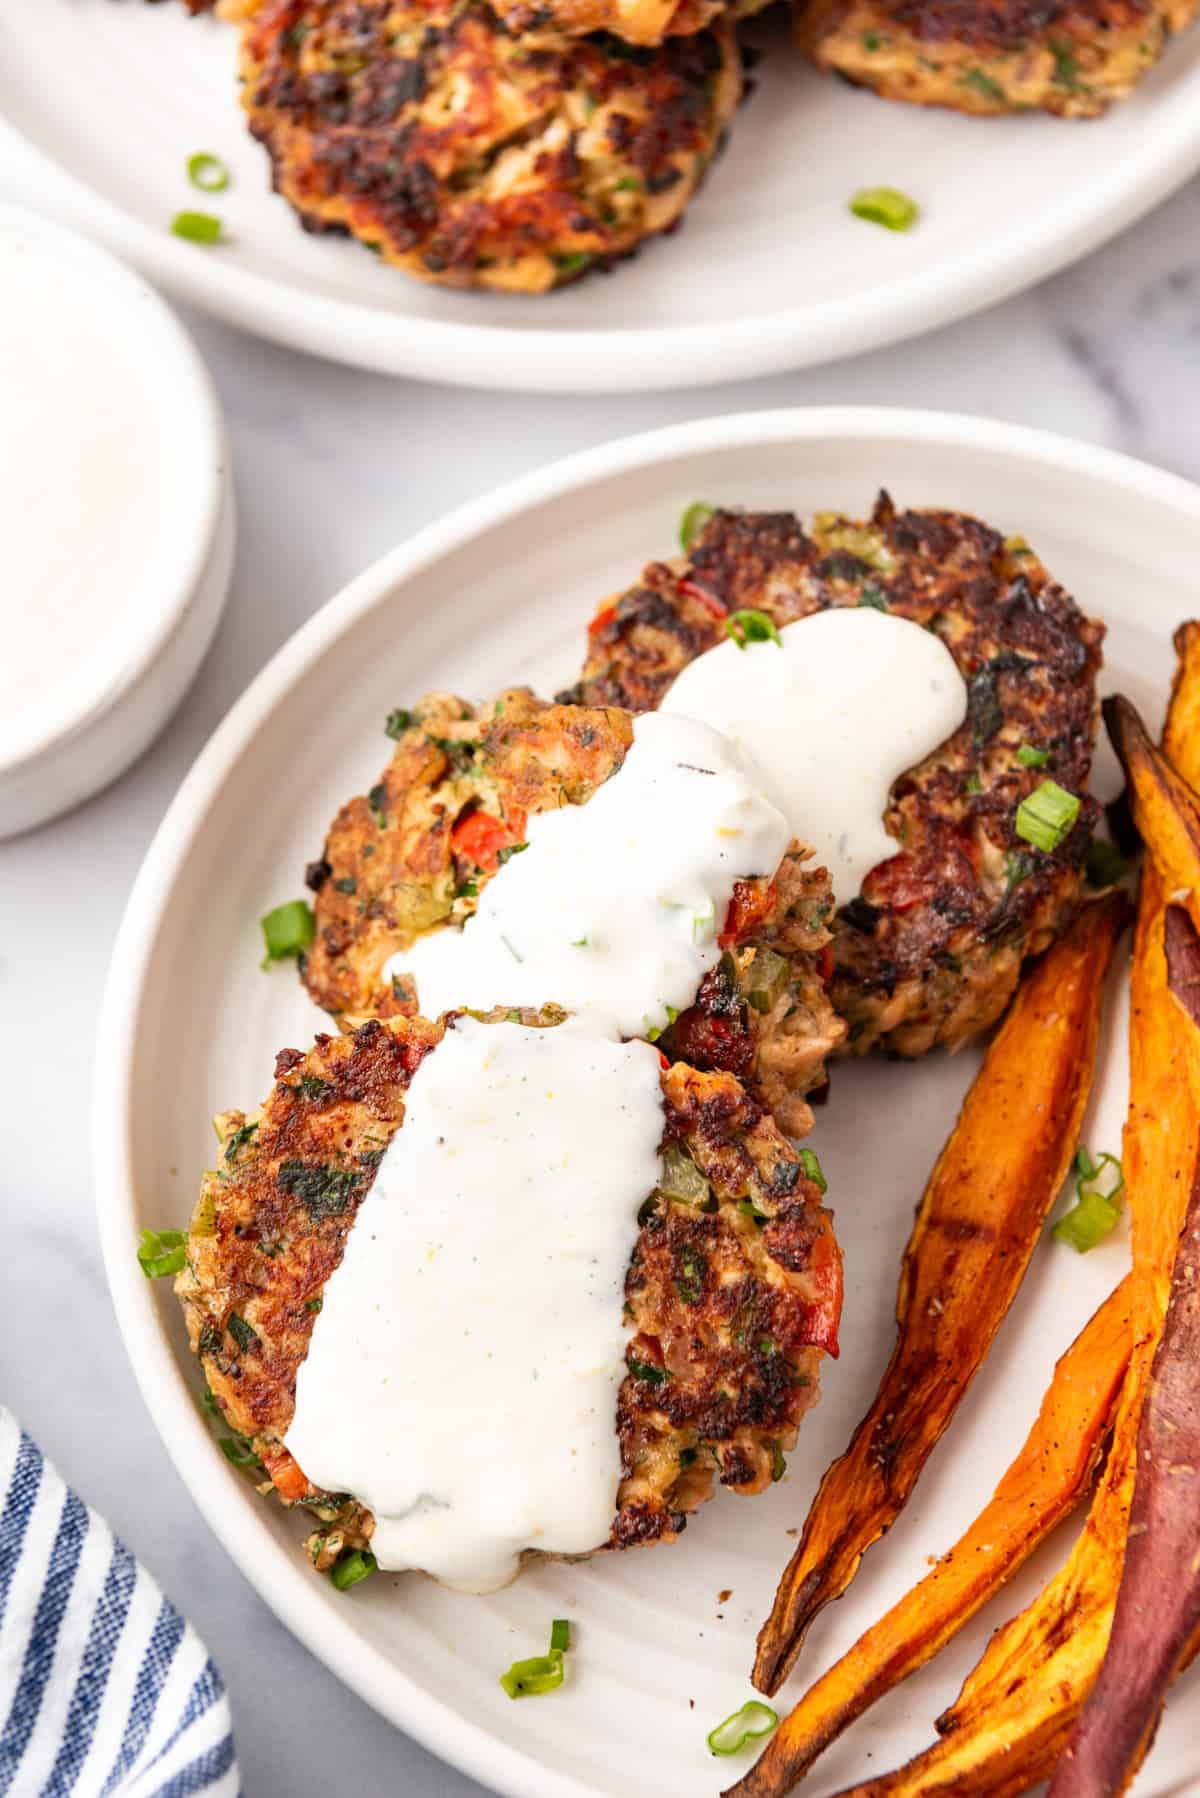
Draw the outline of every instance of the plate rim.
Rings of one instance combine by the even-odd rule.
[[[1184,94],[1171,103],[1174,129],[1155,128],[1153,110],[1135,154],[1113,158],[1080,193],[1066,221],[1053,208],[1039,218],[1020,248],[985,236],[969,259],[959,255],[949,279],[941,258],[860,298],[846,293],[821,303],[750,319],[619,331],[529,329],[419,318],[317,293],[235,266],[140,220],[0,113],[0,144],[14,143],[85,203],[96,235],[174,297],[256,336],[345,365],[463,388],[513,392],[613,394],[703,387],[830,364],[855,354],[886,348],[966,317],[1037,285],[1119,234],[1172,195],[1200,170],[1200,64],[1183,79]],[[1057,121],[1065,130],[1104,121]],[[967,120],[981,130],[988,120]]]
[[[295,1560],[282,1562],[293,1576],[277,1580],[271,1568],[280,1548],[264,1518],[253,1512],[249,1526],[231,1486],[212,1483],[212,1438],[194,1403],[181,1400],[182,1375],[154,1299],[132,1251],[138,1225],[131,1157],[136,1106],[132,1080],[137,1025],[158,927],[191,844],[257,729],[332,644],[434,563],[480,534],[556,498],[681,453],[869,435],[883,446],[919,442],[1005,454],[1069,474],[1103,479],[1184,512],[1200,530],[1200,485],[1123,453],[1043,431],[974,415],[883,407],[787,408],[710,417],[624,437],[560,459],[459,506],[375,561],[329,600],[278,649],[228,711],[192,765],[159,825],[135,879],[114,941],[100,1009],[91,1123],[97,1225],[115,1318],[144,1403],[177,1472],[220,1544],[276,1616],[337,1678],[430,1752],[506,1798],[605,1798],[600,1788],[547,1766],[472,1722],[465,1711],[419,1690],[389,1658],[322,1603],[322,1589]]]

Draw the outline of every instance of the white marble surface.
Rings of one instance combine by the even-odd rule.
[[[818,402],[894,403],[973,411],[1049,428],[1133,452],[1200,480],[1200,181],[1106,249],[1040,289],[931,337],[827,369],[704,391],[606,399],[502,397],[394,382],[293,355],[189,316],[227,408],[241,516],[240,547],[229,611],[192,694],[164,736],[125,779],[70,817],[0,848],[0,1121],[8,1228],[0,1274],[0,1391],[72,1481],[102,1510],[201,1629],[231,1688],[247,1793],[259,1798],[335,1792],[457,1798],[479,1790],[370,1713],[287,1635],[225,1556],[169,1463],[139,1396],[110,1312],[93,1222],[87,1124],[95,1022],[108,955],[126,894],[150,837],[190,763],[235,697],[290,632],[371,559],[449,507],[528,467],[627,432],[715,412]],[[70,217],[68,200],[30,166],[0,167],[0,194]]]

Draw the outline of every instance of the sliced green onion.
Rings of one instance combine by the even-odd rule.
[[[204,151],[191,156],[186,164],[188,178],[193,186],[204,192],[213,193],[222,191],[230,185],[231,176],[227,165],[216,155]]]
[[[694,542],[701,534],[715,513],[715,508],[703,502],[694,502],[685,509],[680,522],[679,535],[681,546],[685,552],[690,550]]]
[[[764,612],[751,609],[744,609],[732,613],[725,621],[725,631],[742,650],[750,643],[771,641],[782,648],[780,633],[774,621]]]
[[[717,1726],[706,1738],[710,1753],[716,1756],[728,1756],[739,1752],[747,1743],[767,1736],[778,1726],[778,1714],[769,1706],[757,1700],[751,1700]]]
[[[772,1483],[777,1483],[783,1478],[786,1472],[786,1460],[781,1446],[777,1442],[772,1444]]]
[[[378,1566],[377,1558],[368,1550],[356,1550],[342,1556],[331,1570],[330,1579],[335,1588],[340,1591],[347,1591],[375,1572]]]
[[[1114,844],[1105,839],[1096,838],[1090,843],[1085,860],[1085,871],[1088,884],[1094,888],[1104,888],[1117,884],[1126,877],[1130,866]]]
[[[854,194],[849,203],[849,210],[857,218],[880,225],[895,232],[908,231],[919,217],[919,209],[915,201],[902,191],[889,186],[860,189]]]
[[[564,275],[570,276],[582,271],[594,260],[594,256],[587,252],[575,252],[553,256],[552,260],[557,270]]]
[[[570,1621],[566,1619],[555,1619],[552,1623],[550,1638],[550,1652],[566,1652],[570,1646]]]
[[[415,721],[413,713],[407,709],[399,708],[389,713],[385,722],[385,733],[391,740],[397,740],[412,726]]]
[[[827,1183],[817,1156],[810,1148],[800,1148],[799,1153],[799,1158],[805,1174],[818,1188],[822,1194],[827,1192]]]
[[[220,241],[222,233],[222,222],[217,216],[197,211],[185,210],[176,214],[171,223],[171,230],[177,236],[198,244],[210,245]]]
[[[187,1237],[185,1232],[174,1230],[155,1232],[145,1229],[141,1233],[136,1256],[146,1278],[161,1278],[176,1274],[185,1266]]]
[[[790,972],[790,965],[787,958],[768,948],[756,950],[748,971],[750,986],[747,996],[748,1004],[761,1013],[769,1012],[786,988]]]
[[[688,1153],[677,1144],[671,1144],[664,1151],[662,1157],[662,1171],[658,1189],[667,1197],[688,1205],[700,1207],[708,1203],[711,1185]]]
[[[315,918],[312,910],[305,900],[295,900],[276,907],[263,916],[260,921],[266,952],[262,966],[266,967],[276,961],[297,956],[309,948],[315,936]]]
[[[1119,1220],[1121,1208],[1118,1201],[1126,1183],[1122,1165],[1117,1157],[1103,1152],[1095,1162],[1082,1144],[1075,1158],[1076,1182],[1076,1203],[1053,1227],[1056,1238],[1083,1253],[1095,1247],[1109,1235]]]
[[[1027,744],[1023,744],[1017,749],[1016,759],[1023,766],[1031,768],[1040,768],[1045,766],[1050,758],[1050,752]]]
[[[1079,815],[1081,800],[1051,780],[1045,780],[1017,808],[1015,825],[1018,835],[1038,849],[1047,852],[1055,850],[1070,833]]]
[[[511,1699],[543,1694],[562,1686],[564,1677],[564,1657],[561,1651],[553,1650],[548,1654],[514,1662],[508,1670],[500,1676],[500,1684]]]
[[[226,1458],[233,1466],[240,1468],[260,1468],[262,1463],[248,1439],[237,1437],[223,1437],[218,1439],[218,1444]]]
[[[652,1386],[657,1386],[666,1382],[669,1377],[666,1369],[651,1363],[644,1362],[627,1355],[626,1360],[627,1367],[633,1376]]]

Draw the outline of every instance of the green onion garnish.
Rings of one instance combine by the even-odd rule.
[[[555,1619],[552,1623],[550,1638],[550,1652],[566,1652],[570,1646],[570,1632],[571,1626],[569,1620],[563,1619]]]
[[[385,733],[391,740],[398,740],[415,722],[413,712],[403,708],[398,708],[389,713],[385,722]]]
[[[154,1232],[147,1229],[141,1232],[137,1256],[144,1275],[148,1278],[161,1278],[177,1274],[185,1266],[187,1233],[177,1230]]]
[[[260,921],[266,951],[262,966],[266,967],[276,961],[297,956],[309,948],[315,936],[315,918],[312,910],[305,900],[297,900],[282,904],[265,914]]]
[[[1129,870],[1129,864],[1116,847],[1106,839],[1096,838],[1090,843],[1085,860],[1085,871],[1088,884],[1094,888],[1105,888],[1116,884],[1125,878]]]
[[[378,1570],[378,1562],[370,1550],[356,1550],[342,1556],[332,1568],[330,1576],[332,1584],[338,1591],[347,1591]]]
[[[551,260],[558,271],[564,275],[569,276],[580,272],[588,266],[594,259],[593,254],[586,252],[576,252],[552,256]]]
[[[799,1158],[805,1174],[818,1188],[823,1195],[827,1191],[827,1183],[817,1156],[810,1148],[800,1148],[799,1153]]]
[[[694,542],[701,534],[715,513],[715,508],[703,502],[694,502],[685,509],[680,522],[679,535],[681,546],[685,552],[690,550]]]
[[[1045,780],[1017,808],[1015,823],[1017,834],[1038,849],[1047,852],[1055,850],[1070,833],[1078,817],[1081,805],[1080,799],[1051,780]]]
[[[1121,1162],[1111,1154],[1103,1153],[1094,1162],[1085,1146],[1081,1146],[1075,1159],[1076,1181],[1076,1203],[1054,1226],[1055,1237],[1083,1254],[1095,1247],[1110,1234],[1120,1217],[1119,1197],[1124,1188],[1125,1180]]]
[[[893,187],[882,186],[862,189],[854,194],[849,203],[849,210],[857,218],[880,225],[892,231],[903,232],[911,228],[919,216],[919,207],[908,195]]]
[[[769,1735],[779,1724],[778,1714],[769,1706],[757,1700],[751,1700],[717,1726],[706,1738],[710,1753],[716,1756],[728,1756],[739,1752],[747,1743]]]
[[[561,1686],[564,1678],[564,1657],[561,1651],[553,1650],[548,1654],[514,1662],[508,1670],[500,1676],[500,1684],[511,1699],[546,1693]]]
[[[1023,744],[1017,749],[1016,759],[1023,766],[1030,768],[1040,768],[1045,766],[1050,758],[1050,752],[1027,744]]]
[[[710,1199],[710,1183],[687,1151],[678,1144],[671,1144],[663,1152],[659,1191],[669,1198],[690,1206],[703,1208]]]
[[[226,1458],[233,1466],[240,1468],[260,1468],[262,1463],[248,1439],[240,1437],[223,1437],[218,1439],[218,1444]]]
[[[774,621],[761,610],[744,609],[732,613],[725,621],[725,631],[742,650],[750,643],[771,641],[782,648],[780,633]]]
[[[196,211],[185,210],[176,214],[171,224],[171,229],[174,234],[191,242],[207,245],[216,244],[222,237],[222,221],[216,216]]]
[[[222,191],[229,186],[231,178],[227,165],[215,155],[207,152],[200,152],[191,156],[186,164],[188,178],[192,185],[203,192],[213,193]]]

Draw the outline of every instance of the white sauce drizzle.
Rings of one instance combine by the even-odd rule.
[[[764,775],[766,790],[788,817],[791,833],[815,849],[817,861],[828,869],[839,904],[856,897],[867,873],[899,850],[882,825],[892,783],[943,744],[962,725],[967,713],[967,689],[951,654],[938,636],[911,621],[867,607],[828,609],[783,627],[780,643],[721,644],[687,665],[667,692],[661,711],[704,719],[747,751]]]
[[[529,821],[528,848],[502,866],[481,894],[477,912],[462,930],[440,929],[389,961],[383,973],[408,972],[415,976],[421,1011],[431,1018],[452,1007],[535,1006],[556,1003],[573,1012],[595,1012],[622,1035],[642,1034],[693,1002],[700,981],[719,959],[718,936],[737,879],[774,874],[793,833],[782,811],[765,796],[764,780],[744,751],[703,722],[653,713],[634,720],[634,742],[622,766],[586,803],[534,815]]]
[[[623,1044],[576,1020],[545,1030],[461,1018],[418,1068],[408,1094],[405,1118],[365,1197],[298,1373],[295,1415],[285,1443],[307,1475],[328,1490],[355,1493],[376,1515],[372,1549],[384,1569],[420,1568],[463,1590],[492,1591],[514,1577],[522,1549],[585,1554],[606,1542],[616,1508],[621,1463],[614,1418],[624,1366],[623,1290],[641,1203],[659,1179],[663,1116],[657,1052],[642,1042]]]

